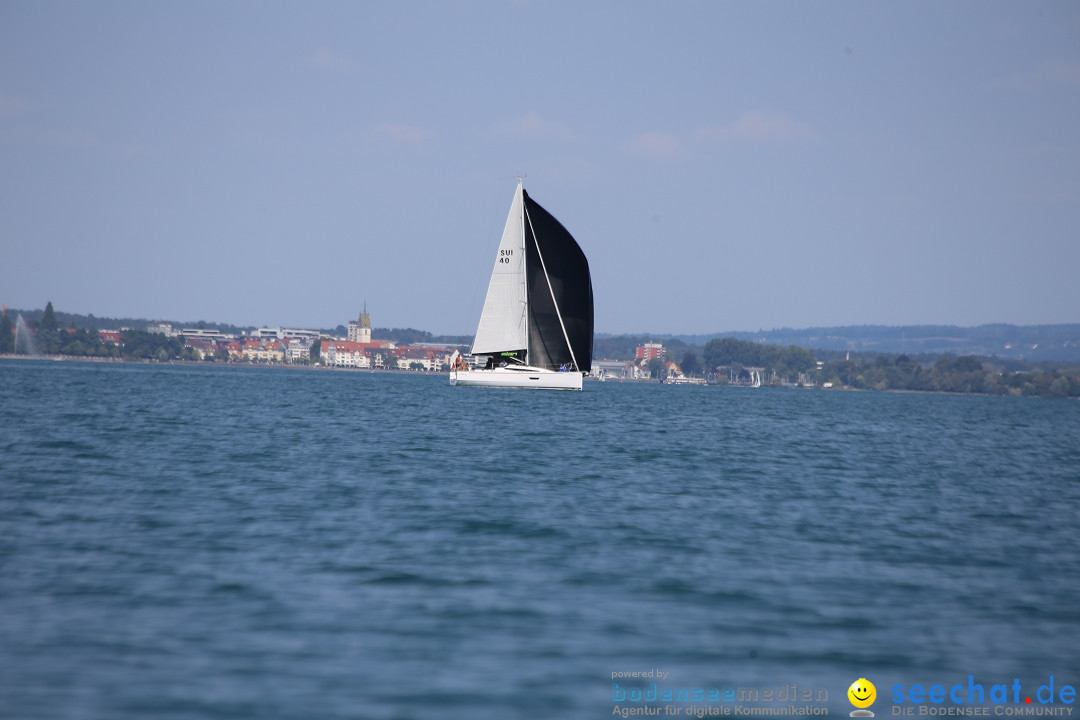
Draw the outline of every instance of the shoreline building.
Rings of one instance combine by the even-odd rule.
[[[646,343],[637,347],[635,353],[635,359],[639,362],[647,363],[653,359],[659,359],[666,362],[667,356],[667,350],[662,343]]]
[[[364,343],[355,341],[322,340],[320,350],[320,356],[324,365],[338,367],[373,368],[384,366],[384,361],[389,353],[393,350],[393,344],[384,340]]]
[[[305,341],[309,344],[320,337],[320,332],[316,330],[296,328],[278,327],[263,327],[252,331],[249,337],[258,338],[271,338],[279,340],[300,340]]]
[[[358,321],[350,321],[348,324],[348,329],[347,340],[350,342],[363,343],[370,343],[372,333],[370,317],[366,310],[366,303],[363,311],[360,315]]]

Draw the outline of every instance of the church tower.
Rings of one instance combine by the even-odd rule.
[[[348,340],[353,342],[370,343],[372,334],[370,316],[366,310],[366,300],[363,311],[360,315],[358,321],[350,321],[348,325]]]

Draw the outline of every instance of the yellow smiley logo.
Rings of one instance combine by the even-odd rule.
[[[866,708],[873,704],[876,698],[876,688],[872,683],[864,678],[860,678],[851,685],[848,690],[848,697],[853,706],[857,708]]]

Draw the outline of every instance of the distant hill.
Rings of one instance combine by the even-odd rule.
[[[702,335],[649,334],[648,339],[667,343],[673,340],[688,346],[703,347],[710,339],[726,337],[784,346],[797,345],[811,349],[861,352],[975,355],[1034,361],[1080,361],[1080,324],[1021,326],[1005,324],[993,324],[967,328],[955,326],[885,326],[875,325],[824,327],[801,329],[784,328],[771,330],[722,332]],[[598,335],[599,340],[626,336]]]

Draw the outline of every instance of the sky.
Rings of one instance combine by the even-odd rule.
[[[4,0],[0,5],[0,305],[86,314],[328,329],[355,319],[366,304],[375,327],[411,327],[439,334],[473,334],[516,179],[572,232],[591,261],[597,333],[692,333],[865,324],[1080,323],[1080,4],[1073,2],[803,2],[490,0],[310,2],[76,2]]]

